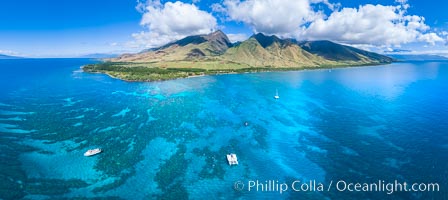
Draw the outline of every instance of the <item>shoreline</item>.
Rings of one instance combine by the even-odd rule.
[[[267,69],[259,68],[253,68],[234,69],[226,71],[228,69],[218,69],[210,71],[203,69],[206,72],[202,72],[199,74],[181,76],[169,78],[151,79],[141,80],[133,79],[129,79],[123,78],[110,73],[115,71],[99,70],[85,70],[85,65],[80,67],[82,71],[86,73],[99,74],[104,74],[112,78],[127,82],[155,82],[173,80],[181,79],[186,78],[193,78],[207,76],[215,75],[236,74],[253,73],[276,72],[298,71],[313,70],[339,69],[357,67],[379,66],[384,65],[388,65],[397,62],[392,62],[388,63],[378,63],[356,64],[338,65],[332,66],[328,66],[308,67],[310,66],[293,68],[289,67],[285,68],[265,68]]]

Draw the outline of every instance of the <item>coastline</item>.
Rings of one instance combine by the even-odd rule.
[[[199,69],[197,70],[203,70],[199,74],[195,73],[191,74],[185,74],[187,73],[181,70],[182,74],[176,74],[173,76],[162,78],[157,79],[153,79],[149,78],[149,74],[147,79],[139,79],[125,78],[127,74],[119,76],[117,71],[107,70],[102,70],[90,69],[88,70],[84,67],[89,66],[95,66],[99,64],[95,64],[85,65],[80,67],[83,72],[97,74],[104,74],[112,78],[128,82],[152,82],[172,80],[180,79],[185,78],[192,78],[213,75],[235,74],[250,73],[273,72],[291,71],[314,70],[337,69],[343,68],[360,67],[374,66],[387,65],[395,62],[389,62],[387,63],[363,63],[357,64],[335,65],[309,66],[297,67],[290,67],[280,68],[282,67],[274,68],[271,67],[267,68],[259,68],[255,67],[253,68],[231,69],[217,69],[213,70]],[[154,73],[150,75],[160,75],[162,74]],[[154,69],[156,68],[143,67],[149,69]],[[190,68],[185,68],[186,71]],[[177,69],[176,67],[172,69]]]

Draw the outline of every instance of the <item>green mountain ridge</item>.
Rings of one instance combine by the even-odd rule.
[[[268,36],[261,33],[255,34],[244,41],[232,44],[226,35],[221,31],[216,31],[210,34],[189,36],[156,48],[150,49],[134,54],[124,54],[115,58],[105,59],[105,63],[94,65],[85,66],[83,71],[106,73],[113,77],[131,81],[142,81],[161,80],[207,74],[240,72],[282,70],[298,70],[302,69],[368,65],[384,64],[394,62],[393,58],[328,41],[308,41],[298,42],[293,39],[282,39],[274,35]]]
[[[287,67],[310,66],[317,66],[321,64],[335,64],[331,62],[305,51],[299,46],[291,40],[282,40],[275,36],[266,36],[260,33],[259,33],[242,42],[234,47],[227,50],[222,56],[222,60],[233,61],[237,61],[240,63],[245,64],[249,67],[272,67],[276,68]]]
[[[298,42],[293,39],[281,39],[274,35],[269,36],[259,33],[252,36],[248,39],[235,45],[231,43],[226,35],[221,31],[217,31],[207,35],[200,35],[190,36],[157,48],[148,50],[137,54],[126,54],[111,60],[113,62],[166,62],[166,67],[177,67],[168,62],[196,60],[197,61],[205,61],[216,60],[221,61],[221,64],[230,63],[236,63],[246,67],[295,67],[329,65],[375,64],[388,63],[395,61],[391,58],[375,53],[366,51],[352,47],[343,45],[328,41],[310,41]]]
[[[342,45],[329,41],[323,40],[321,41],[310,41],[300,42],[299,45],[305,50],[309,52],[320,56],[326,59],[336,61],[344,60],[345,61],[351,61],[358,62],[360,61],[386,63],[394,61],[392,58],[379,54],[372,52],[370,52],[344,45]]]

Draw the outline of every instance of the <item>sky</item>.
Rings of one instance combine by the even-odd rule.
[[[329,40],[381,53],[390,53],[435,54],[448,56],[448,13],[444,9],[448,7],[448,2],[437,0],[270,0],[221,0],[217,1],[197,0],[172,1],[150,0],[88,0],[66,1],[55,0],[23,1],[6,0],[0,2],[0,54],[4,54],[31,57],[74,57],[96,53],[118,54],[138,52],[144,49],[156,47],[189,35],[206,34],[219,29],[225,32],[232,42],[243,40],[258,32],[270,35],[276,35],[283,38],[294,38],[298,40]]]

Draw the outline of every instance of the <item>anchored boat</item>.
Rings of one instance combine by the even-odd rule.
[[[99,148],[95,148],[97,149],[91,149],[85,152],[84,155],[84,156],[89,157],[87,156],[92,156],[100,153],[103,151]]]
[[[278,92],[278,90],[276,90],[276,96],[275,94],[274,99],[279,99],[280,98]]]
[[[236,154],[232,153],[233,154],[227,154],[227,158],[229,165],[238,165],[238,162]]]

